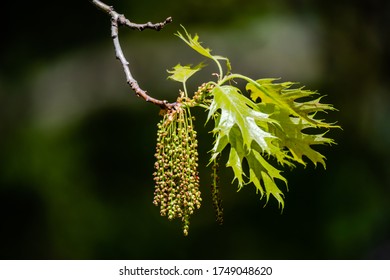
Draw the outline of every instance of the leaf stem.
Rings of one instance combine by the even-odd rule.
[[[183,87],[184,93],[186,98],[188,98],[187,87],[186,88],[186,83],[187,82],[183,81]]]
[[[218,60],[219,59],[215,59],[214,57],[212,58],[215,63],[217,64],[219,71],[219,75],[218,79],[220,82],[223,76],[223,70],[221,65]]]
[[[252,83],[257,86],[261,87],[256,81],[246,76],[239,74],[231,74],[226,76],[221,80],[219,80],[218,85],[221,85],[225,83],[230,80],[237,79],[241,79],[245,80],[250,83]]]

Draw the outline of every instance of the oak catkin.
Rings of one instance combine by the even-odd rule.
[[[179,107],[175,110],[167,112],[164,117],[158,124],[157,141],[155,157],[156,158],[154,175],[155,185],[154,198],[153,203],[160,208],[160,215],[167,216],[170,221],[176,218],[181,219],[183,224],[183,231],[184,235],[188,235],[189,225],[189,219],[196,209],[200,208],[202,199],[199,187],[197,140],[197,134],[193,127],[193,122],[188,109]]]

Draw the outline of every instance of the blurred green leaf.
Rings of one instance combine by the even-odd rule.
[[[195,66],[196,67],[191,68],[191,65],[181,66],[183,65],[178,64],[172,69],[174,70],[167,70],[168,73],[173,75],[168,76],[168,78],[179,82],[185,83],[187,80],[189,78],[204,67],[205,65],[202,63],[199,64]]]

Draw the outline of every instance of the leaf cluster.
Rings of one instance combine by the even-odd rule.
[[[232,68],[228,58],[211,54],[211,50],[202,46],[197,35],[192,36],[183,28],[184,32],[175,34],[199,54],[215,62],[218,68],[217,81],[211,81],[204,84],[209,86],[202,99],[182,104],[186,106],[200,106],[208,110],[207,121],[214,120],[213,134],[215,138],[214,146],[211,150],[211,157],[210,162],[214,162],[224,150],[229,150],[229,156],[225,166],[232,168],[239,189],[252,182],[259,194],[268,201],[271,194],[283,210],[284,204],[284,195],[277,185],[277,180],[287,183],[286,178],[281,175],[281,171],[268,162],[271,157],[275,158],[280,165],[293,167],[298,163],[306,166],[306,157],[316,166],[318,162],[325,167],[325,156],[313,149],[313,145],[328,144],[335,144],[332,139],[325,137],[326,132],[332,128],[340,127],[317,117],[319,113],[335,110],[332,105],[320,103],[322,98],[317,92],[305,89],[294,82],[280,82],[276,79],[271,78],[254,80],[243,75],[231,73]],[[170,73],[169,78],[183,83],[183,87],[187,95],[185,84],[189,78],[203,68],[203,63],[193,67],[191,65],[183,66],[177,64]],[[231,81],[243,80],[247,83],[245,89],[247,96]],[[220,61],[225,62],[224,68]],[[223,68],[227,69],[225,74]]]

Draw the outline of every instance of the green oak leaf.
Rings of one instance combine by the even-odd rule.
[[[333,128],[338,128],[340,127],[315,118],[315,113],[320,112],[324,112],[327,110],[336,110],[331,104],[324,104],[320,103],[321,97],[308,101],[299,101],[299,99],[309,99],[318,94],[317,92],[306,90],[302,87],[296,88],[297,83],[292,82],[274,83],[275,79],[271,79],[261,79],[251,83],[248,83],[246,87],[247,91],[251,93],[251,97],[255,102],[259,97],[262,103],[269,104],[274,104],[281,109],[285,109],[292,115],[300,119],[304,122],[310,124],[314,127]]]
[[[182,26],[183,30],[184,30],[185,36],[178,31],[175,35],[177,36],[181,39],[189,46],[200,54],[211,59],[213,59],[213,57],[211,54],[211,50],[208,48],[204,48],[199,41],[199,37],[197,34],[193,37],[188,33],[186,29]]]
[[[287,149],[291,154],[293,160],[305,166],[307,165],[303,158],[304,155],[316,165],[318,163],[322,164],[324,168],[326,167],[325,160],[325,156],[313,149],[311,145],[330,144],[336,144],[333,140],[324,136],[327,132],[309,134],[304,132],[305,129],[313,127],[312,125],[297,117],[290,116],[287,110],[278,108],[270,117],[278,122],[278,126],[275,126],[271,129],[273,134],[279,139],[274,143],[282,149]]]
[[[318,112],[325,112],[329,110],[335,110],[332,105],[320,103],[323,96],[315,97],[319,94],[316,92],[295,87],[297,83],[291,82],[275,83],[275,79],[262,79],[255,82],[257,83],[248,83],[246,89],[250,92],[251,98],[255,101],[261,99],[260,105],[278,125],[273,127],[269,126],[269,132],[279,140],[272,142],[282,150],[291,152],[288,160],[297,162],[306,166],[303,156],[305,156],[315,164],[320,163],[325,169],[325,157],[311,147],[314,145],[325,144],[332,144],[336,143],[332,139],[324,137],[326,132],[308,134],[304,132],[309,128],[339,128],[339,126],[329,123],[315,117]],[[277,160],[283,164],[283,160]]]
[[[220,110],[214,131],[216,133],[221,137],[228,135],[233,126],[237,125],[241,132],[244,146],[248,150],[251,146],[253,141],[259,145],[263,152],[270,152],[266,138],[275,138],[270,133],[264,130],[264,128],[268,122],[273,122],[267,114],[259,111],[257,105],[252,101],[240,93],[239,89],[233,86],[227,85],[222,86],[216,86],[211,93],[213,99],[209,109],[208,120]],[[217,140],[218,143],[221,140]]]
[[[208,48],[203,47],[199,41],[199,37],[197,34],[193,37],[188,33],[186,29],[182,26],[182,27],[184,31],[185,35],[184,35],[178,31],[175,35],[179,37],[181,39],[189,46],[194,50],[203,56],[213,60],[218,66],[220,70],[220,75],[222,75],[221,66],[218,60],[222,60],[226,61],[227,73],[230,73],[231,69],[231,65],[229,59],[225,57],[211,54],[211,50]]]
[[[265,194],[267,202],[271,194],[275,197],[282,209],[284,206],[283,194],[276,185],[275,179],[283,180],[287,185],[286,179],[281,175],[279,171],[265,160],[262,154],[272,154],[278,147],[273,145],[271,140],[275,140],[277,138],[264,129],[275,122],[268,116],[268,114],[261,112],[256,104],[248,98],[241,94],[238,88],[228,85],[223,86],[217,86],[212,90],[213,100],[209,110],[208,120],[213,117],[215,121],[215,128],[213,131],[216,137],[215,143],[212,152],[212,161],[230,144],[230,151],[228,160],[226,166],[232,168],[234,175],[233,181],[237,179],[240,190],[246,184],[253,183],[256,188],[260,193],[262,198]],[[245,159],[249,167],[249,174],[245,174],[242,164]]]
[[[188,79],[197,72],[201,70],[205,65],[202,63],[199,64],[192,68],[191,65],[181,66],[183,65],[178,64],[172,69],[174,70],[167,70],[168,73],[173,75],[168,76],[168,78],[179,82],[185,83],[187,80]]]

